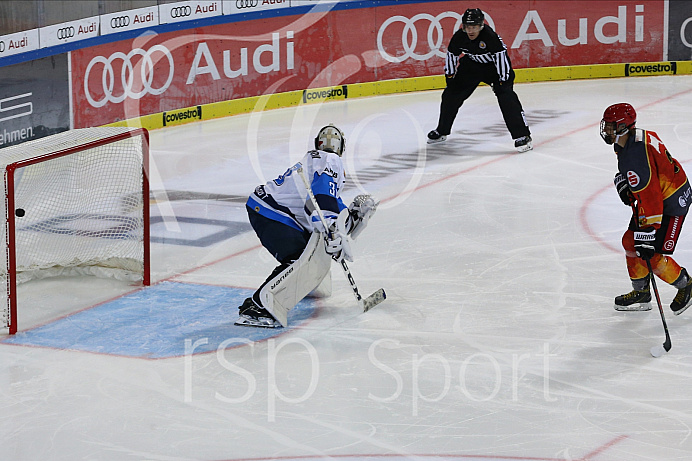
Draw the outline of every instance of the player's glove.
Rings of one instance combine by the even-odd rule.
[[[349,205],[348,209],[351,223],[348,233],[352,239],[356,239],[359,234],[364,230],[367,225],[370,218],[375,212],[379,203],[374,200],[369,194],[360,194],[354,198],[353,202]]]
[[[326,242],[326,252],[331,255],[334,260],[339,262],[345,259],[346,260],[352,263],[353,259],[349,242],[347,237],[338,233],[334,233]]]
[[[629,187],[629,184],[626,178],[619,172],[614,176],[614,184],[617,190],[619,196],[621,200],[625,205],[630,206],[635,203],[635,199]]]
[[[654,245],[656,234],[656,229],[649,227],[634,232],[635,249],[637,256],[645,260],[650,260],[655,253],[655,249]]]

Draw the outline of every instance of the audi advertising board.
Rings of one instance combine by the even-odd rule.
[[[202,1],[204,0],[190,0],[192,1],[179,2],[159,5],[159,23],[164,24],[173,23],[209,17],[218,16],[222,14],[222,0]]]
[[[72,52],[75,110],[75,127],[103,124],[150,114],[211,103],[272,93],[391,79],[442,74],[446,43],[461,23],[461,12],[454,9],[460,3],[439,1],[313,12],[297,16],[280,16],[202,27],[185,31],[142,36],[136,39],[106,44]],[[474,4],[482,8],[507,45],[513,63],[516,68],[626,62],[656,61],[661,59],[663,46],[663,3],[659,1],[628,2],[604,0],[585,10],[580,1],[532,1],[515,2],[478,1]]]
[[[39,29],[33,29],[31,30],[0,36],[0,58],[38,49],[39,47]]]
[[[223,14],[228,14],[249,13],[259,11],[290,7],[291,5],[291,0],[223,0]]]
[[[41,28],[39,35],[41,48],[45,47],[59,45],[98,36],[99,32],[99,16],[48,26]]]
[[[692,1],[671,1],[669,4],[669,20],[668,43],[668,60],[692,60]]]
[[[68,130],[70,125],[68,77],[68,63],[66,53],[27,62],[3,67],[0,76],[0,148],[9,146]]]
[[[132,10],[102,15],[100,17],[100,25],[101,35],[157,26],[159,23],[159,10],[158,5]]]

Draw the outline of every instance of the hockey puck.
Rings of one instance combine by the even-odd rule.
[[[25,214],[25,210],[21,208],[17,208],[15,211],[15,215],[18,217],[23,217]]]

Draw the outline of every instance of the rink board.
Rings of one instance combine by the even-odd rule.
[[[171,282],[164,282],[30,330],[19,333],[2,341],[6,344],[34,346],[154,359],[189,355],[215,351],[221,346],[226,349],[252,342],[274,337],[288,330],[284,328],[271,329],[237,326],[233,324],[238,317],[238,306],[252,294],[252,290],[230,287]],[[314,301],[305,299],[289,312],[288,318],[290,327],[298,326],[312,316],[316,309]]]

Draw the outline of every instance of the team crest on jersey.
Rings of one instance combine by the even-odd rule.
[[[480,41],[479,44],[479,48],[484,49],[486,48],[486,45],[484,41]]]
[[[630,171],[627,172],[627,176],[629,184],[631,187],[635,187],[639,185],[640,183],[640,179],[636,172],[630,170]]]

